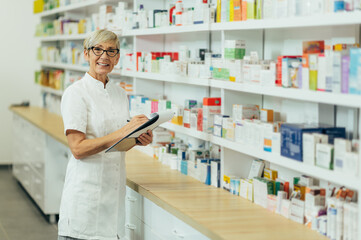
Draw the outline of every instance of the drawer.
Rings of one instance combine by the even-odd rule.
[[[22,168],[23,168],[22,164],[18,163],[15,163],[14,161],[12,169],[13,173],[13,174],[16,178],[18,181],[22,182]]]
[[[31,186],[32,184],[31,190],[32,188],[32,194],[31,194],[34,200],[37,204],[43,211],[44,207],[44,179],[38,175],[34,170],[32,173],[32,179]]]
[[[162,238],[155,233],[148,225],[144,224],[143,223],[144,234],[143,239],[146,240],[162,240]]]
[[[31,171],[32,171],[29,165],[27,164],[23,164],[22,167],[20,174],[21,174],[21,178],[20,181],[25,189],[27,190],[27,192],[31,193]]]
[[[175,217],[174,216],[172,232],[174,239],[194,240],[208,240],[210,239],[192,227]]]
[[[151,201],[146,198],[144,198],[144,223],[150,227],[154,233],[156,233],[160,238],[165,239],[172,239],[174,238],[174,234],[172,233],[174,217],[169,213],[158,206]]]
[[[125,234],[127,239],[132,240],[143,240],[144,238],[144,224],[140,219],[135,216],[131,214],[130,214],[128,219],[125,225]]]
[[[40,177],[44,178],[45,174],[44,173],[44,167],[45,169],[44,163],[39,161],[39,162],[34,161],[34,162],[31,163],[32,168],[33,168]]]
[[[128,187],[127,186],[126,195],[126,210],[131,214],[137,217],[142,220],[143,220],[143,196],[133,190]]]

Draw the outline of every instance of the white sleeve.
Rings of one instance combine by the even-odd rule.
[[[86,134],[87,120],[87,106],[83,98],[76,88],[70,87],[64,92],[62,97],[61,104],[61,112],[63,120],[64,128],[64,132],[66,136],[66,130],[76,130]]]

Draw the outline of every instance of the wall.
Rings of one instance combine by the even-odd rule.
[[[12,132],[12,115],[8,108],[12,103],[18,103],[24,100],[29,100],[32,105],[41,105],[40,89],[33,83],[34,70],[38,68],[38,64],[36,61],[36,49],[39,43],[34,39],[35,26],[39,19],[33,15],[33,1],[29,0],[18,0],[16,1],[1,1],[0,16],[1,16],[0,27],[1,31],[0,38],[1,57],[0,58],[0,79],[1,83],[0,92],[0,114],[1,118],[0,123],[0,164],[9,164],[12,160],[12,143],[13,139]]]

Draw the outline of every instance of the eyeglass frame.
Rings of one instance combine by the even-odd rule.
[[[118,55],[120,51],[120,49],[116,48],[117,49],[112,49],[106,50],[99,47],[91,46],[93,47],[89,47],[88,50],[93,50],[91,51],[95,54],[94,55],[98,56],[102,56],[104,53],[105,51],[107,55],[107,56],[112,57],[114,57]],[[99,55],[98,55],[94,52],[94,48],[98,48],[102,49],[103,52]],[[110,56],[108,53],[108,51],[115,51],[113,50],[117,50],[117,52],[114,56]]]

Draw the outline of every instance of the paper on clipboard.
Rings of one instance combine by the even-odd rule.
[[[155,113],[151,114],[150,119],[145,123],[129,134],[114,144],[105,151],[105,153],[109,152],[120,151],[126,151],[133,147],[136,143],[136,138],[140,136],[141,134],[145,133],[149,130],[153,130],[161,124],[171,120],[174,115],[175,114],[171,111],[165,111],[167,112]]]

